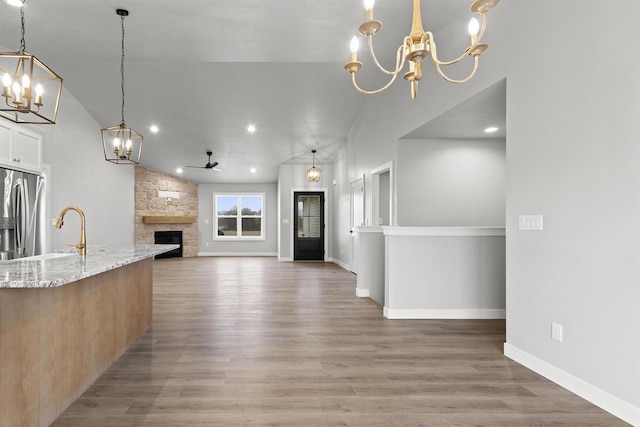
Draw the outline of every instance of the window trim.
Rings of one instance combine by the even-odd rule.
[[[266,240],[266,192],[213,192],[213,227],[212,236],[213,240],[224,241],[262,241]],[[218,235],[218,218],[233,218],[233,216],[218,216],[217,200],[218,196],[229,197],[236,197],[238,202],[238,210],[235,217],[237,220],[237,229],[238,235],[234,236],[223,236]],[[242,197],[260,196],[262,201],[261,216],[242,216],[242,207],[241,205]],[[261,236],[241,236],[242,226],[242,218],[261,218]]]

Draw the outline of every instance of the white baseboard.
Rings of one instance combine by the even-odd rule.
[[[356,296],[359,297],[369,297],[369,289],[356,288]]]
[[[293,258],[291,257],[279,257],[278,260],[284,262],[293,262]]]
[[[390,309],[385,306],[383,309],[383,316],[389,319],[506,319],[506,310],[502,309]]]
[[[504,347],[504,355],[552,381],[619,418],[635,426],[640,426],[640,408],[633,405],[577,377],[509,344],[505,342]]]
[[[350,271],[349,265],[337,259],[333,259],[333,261],[331,261],[344,269],[348,271]]]
[[[231,257],[235,256],[238,257],[276,257],[278,254],[275,252],[198,252],[197,256],[210,256]]]

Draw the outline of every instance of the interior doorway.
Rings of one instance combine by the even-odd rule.
[[[357,274],[358,270],[358,262],[359,240],[357,229],[358,226],[364,225],[364,212],[365,208],[364,189],[364,175],[363,177],[351,183],[350,196],[350,267],[350,271]]]
[[[324,192],[294,192],[294,260],[324,260],[325,256],[325,251],[324,242],[325,238],[324,201]]]

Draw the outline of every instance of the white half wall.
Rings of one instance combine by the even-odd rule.
[[[505,318],[505,248],[504,229],[462,228],[419,228],[383,227],[385,238],[385,290],[384,311],[387,318]]]

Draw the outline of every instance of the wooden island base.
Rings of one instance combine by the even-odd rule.
[[[153,259],[149,258],[58,287],[46,288],[0,289],[0,415],[0,426],[48,426],[78,397],[152,324],[152,311]]]

